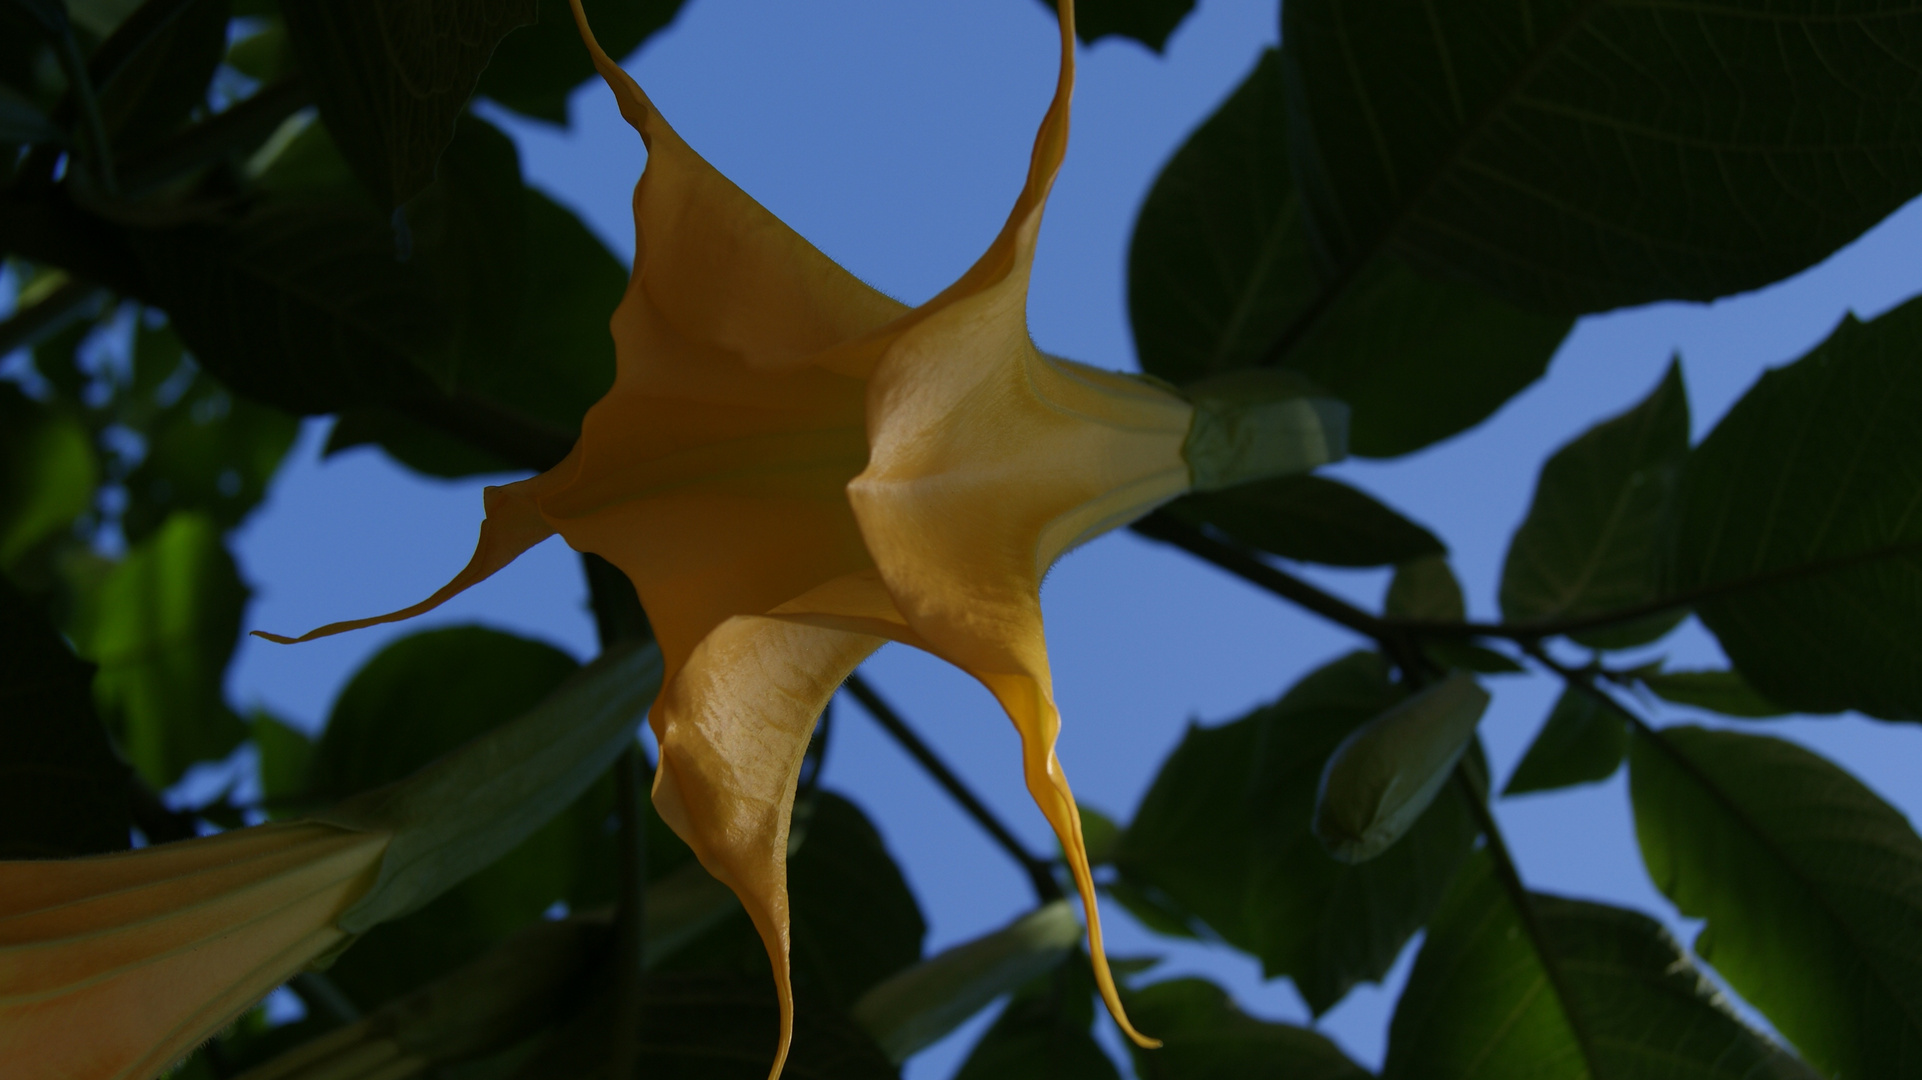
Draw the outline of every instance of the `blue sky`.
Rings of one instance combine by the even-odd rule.
[[[691,0],[679,21],[626,63],[688,142],[757,199],[860,277],[909,303],[929,297],[960,273],[994,234],[1018,188],[1055,73],[1052,16],[1037,0]],[[1710,305],[1658,305],[1584,319],[1541,381],[1481,427],[1405,461],[1344,463],[1331,471],[1380,495],[1448,540],[1475,614],[1490,618],[1506,539],[1525,511],[1541,459],[1581,429],[1634,403],[1680,353],[1700,437],[1763,369],[1798,357],[1851,309],[1867,318],[1922,290],[1922,212],[1912,205],[1821,266],[1777,287]],[[1074,552],[1051,575],[1043,598],[1065,727],[1060,753],[1081,800],[1125,819],[1190,720],[1223,721],[1275,696],[1303,672],[1361,643],[1180,554],[1123,533]],[[1204,0],[1161,56],[1115,38],[1082,51],[1070,155],[1048,209],[1030,304],[1033,334],[1044,349],[1091,363],[1132,369],[1123,272],[1132,217],[1162,163],[1277,39],[1274,2]],[[448,483],[411,477],[366,448],[319,461],[326,422],[311,422],[267,503],[239,534],[236,551],[257,595],[247,625],[285,632],[398,607],[428,594],[464,563],[473,544],[483,481]],[[842,705],[824,779],[868,809],[920,895],[936,949],[1002,924],[1031,903],[1023,876],[850,703]],[[473,621],[542,638],[585,657],[595,648],[575,556],[553,540],[428,618],[284,649],[248,638],[232,671],[232,698],[317,726],[344,678],[387,640],[432,626]],[[1642,907],[1692,936],[1650,885],[1635,850],[1622,778],[1602,785],[1504,802],[1498,812],[1531,886]],[[983,689],[937,660],[891,645],[864,669],[1001,814],[1039,850],[1053,842],[1020,785],[1014,734]],[[645,155],[597,82],[575,96],[571,131],[511,121],[529,179],[578,211],[623,259],[633,251],[627,196]],[[1916,730],[1851,718],[1771,722],[1765,730],[1801,740],[1842,762],[1913,818],[1922,802]],[[1109,906],[1111,952],[1172,954],[1162,974],[1202,973],[1223,982],[1255,1014],[1301,1021],[1307,1014],[1287,982],[1262,983],[1255,962],[1226,950],[1154,939]],[[1499,777],[1515,764],[1557,689],[1533,677],[1501,680],[1482,734]],[[1325,1030],[1365,1064],[1379,1064],[1392,992],[1364,987],[1322,1021]],[[1654,651],[1688,667],[1718,663],[1714,642],[1692,622]],[[1317,581],[1369,605],[1379,601],[1386,574],[1309,571]],[[947,1076],[985,1018],[910,1066],[915,1080]]]

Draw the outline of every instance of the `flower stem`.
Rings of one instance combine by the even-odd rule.
[[[1063,893],[1047,862],[1029,851],[912,729],[894,709],[860,675],[854,674],[846,681],[846,688],[883,729],[899,743],[922,767],[1028,874],[1039,901],[1044,904],[1063,898]]]

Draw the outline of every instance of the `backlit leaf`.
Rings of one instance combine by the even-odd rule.
[[[1360,567],[1390,565],[1423,556],[1445,554],[1445,546],[1432,533],[1356,488],[1324,477],[1307,474],[1275,478],[1217,491],[1193,493],[1169,505],[1166,511],[1195,523],[1214,526],[1243,543],[1281,557],[1328,565]]]
[[[1565,689],[1503,789],[1504,796],[1555,789],[1603,780],[1613,775],[1623,762],[1627,744],[1627,731],[1623,720],[1587,693],[1572,687]]]

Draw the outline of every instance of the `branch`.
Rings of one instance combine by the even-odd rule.
[[[238,148],[258,144],[270,136],[287,118],[312,103],[312,93],[297,76],[278,81],[203,122],[190,127],[157,146],[128,157],[120,164],[119,178],[124,196],[137,198],[193,170],[218,160]]]
[[[1054,878],[1048,862],[1031,853],[995,816],[964,783],[906,723],[894,709],[859,675],[850,675],[845,687],[864,708],[997,843],[1022,866],[1029,876],[1040,902],[1044,904],[1063,898],[1061,887]]]

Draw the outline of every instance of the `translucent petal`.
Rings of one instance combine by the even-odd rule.
[[[9,1064],[8,1075],[145,1080],[204,1041],[290,976],[346,939],[334,920],[370,886],[387,843],[386,834],[358,833],[312,822],[261,826],[126,853],[83,859],[0,863],[0,1059]]]

